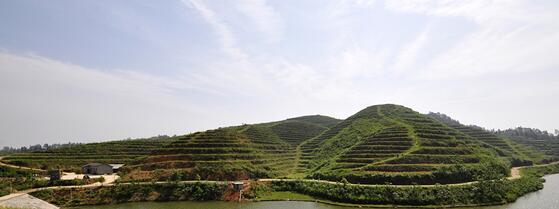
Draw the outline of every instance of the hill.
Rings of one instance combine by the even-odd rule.
[[[444,123],[448,126],[453,128],[490,146],[497,151],[500,157],[505,157],[515,166],[531,165],[535,163],[537,164],[546,162],[550,160],[550,157],[535,149],[518,143],[506,137],[496,135],[490,131],[474,125],[464,125],[446,115],[439,113],[428,113],[429,116]]]
[[[367,108],[350,117],[318,137],[308,142],[312,145],[311,158],[308,168],[313,178],[336,180],[345,179],[350,182],[357,183],[380,184],[388,183],[397,184],[419,184],[452,183],[470,181],[478,178],[492,170],[498,172],[491,175],[507,175],[507,162],[493,157],[497,154],[489,149],[485,148],[476,140],[439,122],[405,107],[396,105],[375,105]]]
[[[274,122],[227,127],[160,139],[129,140],[87,144],[43,151],[14,154],[3,159],[7,163],[37,167],[58,167],[67,170],[78,170],[81,165],[91,162],[116,163],[127,163],[121,173],[124,181],[179,180],[199,179],[220,180],[233,180],[258,178],[301,177],[367,184],[425,184],[466,182],[483,179],[493,179],[508,175],[510,165],[525,164],[543,161],[547,156],[535,150],[481,129],[443,120],[435,115],[424,115],[399,105],[386,104],[368,107],[344,120],[318,115],[298,117]]]
[[[154,137],[147,139],[124,140],[84,144],[80,144],[41,151],[26,152],[13,154],[5,157],[3,161],[10,164],[45,169],[59,168],[70,171],[80,171],[81,166],[90,162],[111,163],[119,163],[134,164],[138,162],[140,158],[146,157],[155,149],[171,141],[173,138],[165,137]]]
[[[495,134],[504,137],[511,139],[518,143],[534,148],[549,155],[556,157],[559,157],[559,136],[551,134],[546,131],[542,131],[538,129],[532,128],[518,127],[513,129],[500,130],[494,131]]]

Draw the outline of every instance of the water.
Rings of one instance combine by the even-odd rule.
[[[484,207],[478,207],[474,209],[559,209],[559,174],[555,174],[544,177],[546,181],[542,190],[528,194],[524,196],[519,198],[516,202],[510,204],[498,206]]]
[[[160,203],[156,202],[149,202],[131,203],[115,205],[92,206],[86,207],[81,207],[78,209],[347,209],[351,207],[344,207],[318,203],[310,202],[282,201],[260,202],[251,202],[241,203],[214,201],[209,202],[164,202]],[[544,188],[537,192],[531,193],[520,198],[516,202],[506,205],[483,207],[471,207],[466,209],[559,209],[559,174],[558,174],[545,177],[546,181]]]

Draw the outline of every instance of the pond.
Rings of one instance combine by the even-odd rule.
[[[236,203],[232,202],[210,201],[212,202],[150,202],[130,203],[114,205],[79,207],[79,209],[187,209],[185,208],[192,209],[348,209],[348,207],[335,206],[331,205],[311,202],[281,201],[255,202]],[[559,208],[559,174],[545,176],[546,181],[544,189],[524,196],[520,198],[515,202],[510,204],[497,206],[481,207],[471,207],[467,209],[555,209]]]

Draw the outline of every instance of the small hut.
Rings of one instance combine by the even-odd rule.
[[[57,170],[52,170],[48,171],[49,178],[51,181],[56,180],[61,180],[61,179],[63,172],[59,169],[55,169]]]
[[[83,174],[98,175],[112,174],[113,172],[113,167],[107,164],[97,163],[91,163],[83,166],[81,168]]]
[[[236,192],[239,192],[239,201],[243,200],[242,199],[242,191],[244,187],[244,183],[240,181],[236,181],[238,182],[232,182],[233,187]]]
[[[244,183],[239,181],[235,182],[232,182],[233,187],[236,192],[238,192],[242,191],[242,190],[244,187]]]

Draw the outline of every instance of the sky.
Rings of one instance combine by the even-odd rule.
[[[420,112],[442,112],[464,123],[499,129],[521,126],[550,130],[559,129],[559,58],[559,1],[553,0],[327,0],[206,0],[127,1],[123,0],[53,0],[0,1],[0,146],[20,146],[40,143],[89,142],[153,136],[161,134],[172,135],[234,125],[274,121],[298,116],[320,114],[343,119],[368,106],[387,103],[401,104]]]

